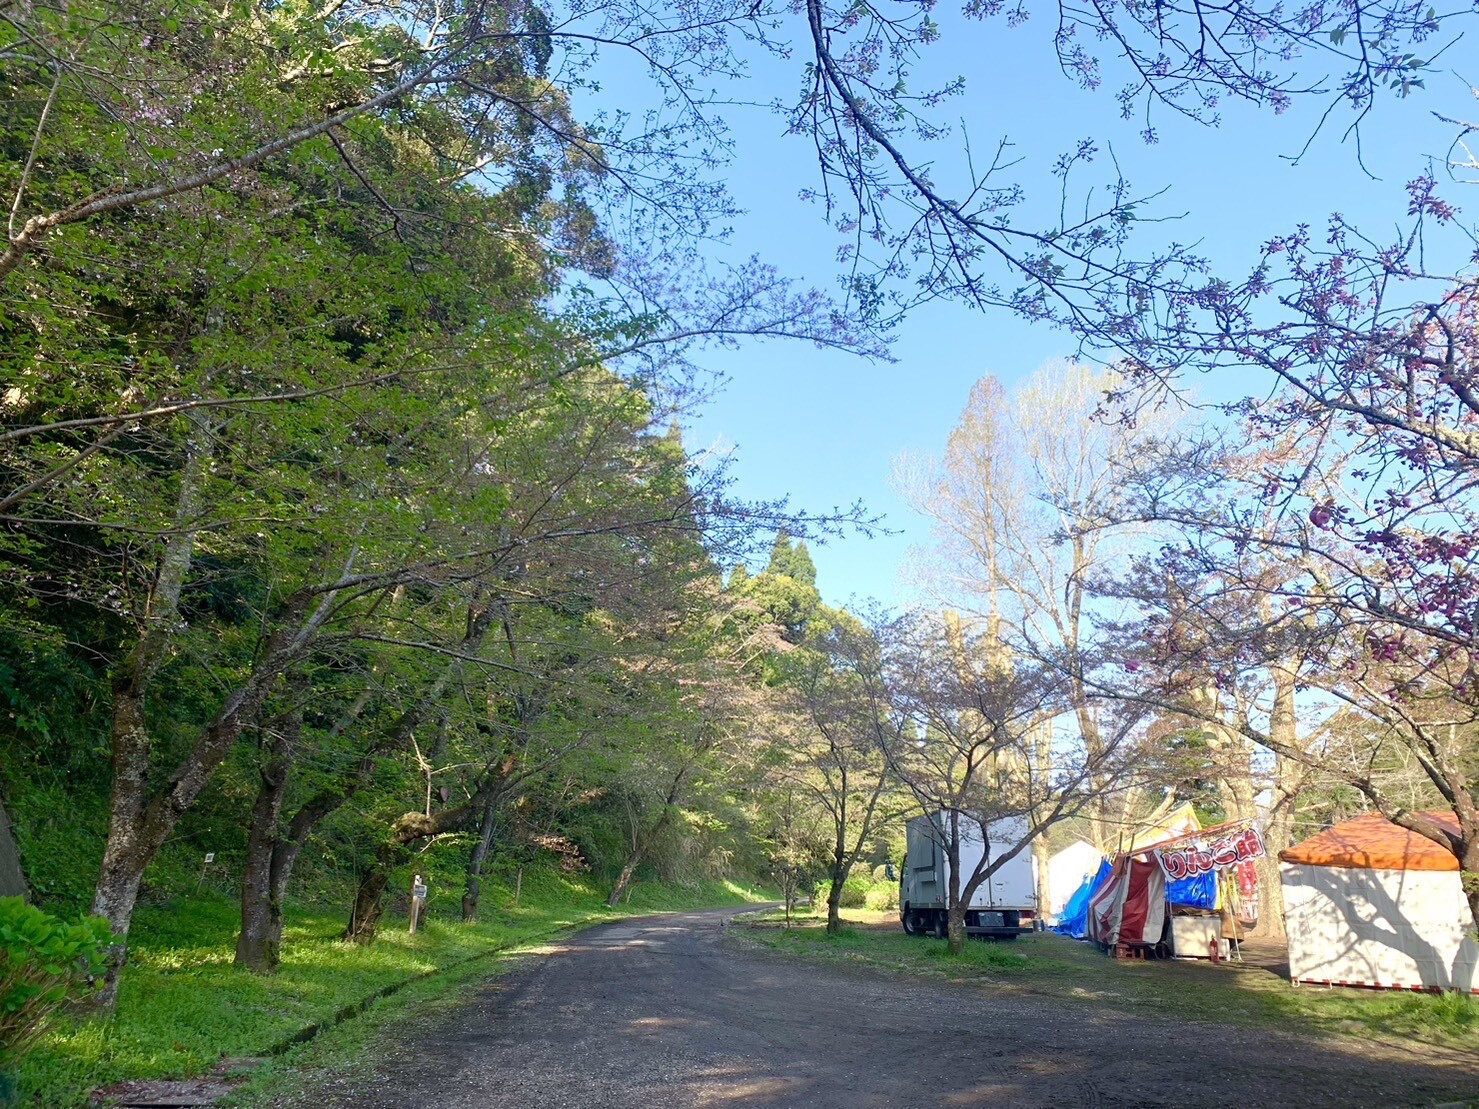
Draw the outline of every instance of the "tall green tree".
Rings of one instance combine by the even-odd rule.
[[[884,694],[882,645],[865,623],[850,613],[823,607],[813,620],[803,644],[779,657],[774,664],[774,688],[779,704],[776,719],[775,776],[796,787],[819,814],[817,823],[826,831],[826,870],[830,883],[827,906],[827,932],[835,934],[843,928],[840,912],[845,882],[883,826],[900,816],[910,799],[891,769],[910,722]]]

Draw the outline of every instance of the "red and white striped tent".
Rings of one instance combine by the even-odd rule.
[[[1285,903],[1291,980],[1300,983],[1424,990],[1456,990],[1479,993],[1479,948],[1473,937],[1474,923],[1461,886],[1458,859],[1431,840],[1392,823],[1378,814],[1369,814],[1338,825],[1280,853],[1280,870]],[[1456,831],[1456,820],[1451,814],[1435,812],[1423,815]]]
[[[1118,943],[1153,944],[1160,942],[1165,922],[1165,876],[1151,855],[1141,854],[1137,863],[1134,856],[1150,847],[1201,830],[1201,824],[1191,803],[1183,803],[1179,807],[1136,829],[1114,858],[1111,871],[1089,902],[1086,923],[1087,938],[1103,947],[1112,947]]]
[[[1166,881],[1161,867],[1150,855],[1134,856],[1123,854],[1114,859],[1110,873],[1089,902],[1087,920],[1087,935],[1090,940],[1106,948],[1121,944],[1156,944],[1161,942],[1166,920]]]

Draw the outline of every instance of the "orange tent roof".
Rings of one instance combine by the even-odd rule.
[[[1279,860],[1289,863],[1388,870],[1457,871],[1461,868],[1454,855],[1430,839],[1396,825],[1379,814],[1372,813],[1344,822],[1280,853]],[[1457,821],[1451,813],[1425,812],[1423,816],[1454,832],[1458,831]]]

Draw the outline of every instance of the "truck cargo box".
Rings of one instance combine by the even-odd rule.
[[[947,924],[949,873],[945,814],[936,813],[914,818],[908,822],[906,856],[900,877],[900,915],[906,933],[944,935]],[[1009,939],[1033,930],[1038,908],[1030,846],[1024,846],[1017,854],[1003,863],[975,892],[966,911],[967,934]],[[1005,817],[987,824],[989,850],[974,819],[961,819],[960,865],[964,884],[984,857],[989,862],[1014,849],[1027,836],[1028,824],[1024,817]]]

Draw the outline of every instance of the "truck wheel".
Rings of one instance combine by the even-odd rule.
[[[901,924],[906,935],[917,936],[921,934],[922,930],[919,915],[916,911],[906,909],[901,915]]]
[[[933,933],[936,938],[943,939],[948,938],[948,918],[943,914],[937,914],[934,921]]]

